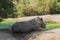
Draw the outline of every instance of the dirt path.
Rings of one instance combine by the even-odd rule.
[[[38,17],[42,17],[44,21],[48,21],[51,22],[51,21],[60,23],[60,14],[55,14],[57,15],[43,15]],[[13,18],[3,19],[6,20],[20,20],[27,21],[32,19],[39,16],[29,16],[27,17],[23,17],[17,18]]]

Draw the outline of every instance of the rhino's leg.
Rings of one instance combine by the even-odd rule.
[[[14,24],[11,29],[11,32],[15,34],[19,33],[13,28],[15,28]]]

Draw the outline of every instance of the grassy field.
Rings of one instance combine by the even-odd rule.
[[[0,22],[0,29],[8,29],[11,28],[11,27],[15,22],[20,22],[16,20],[14,21],[14,20],[8,20],[8,21],[5,20],[6,21]],[[46,23],[46,29],[48,30],[48,29],[55,29],[55,28],[60,28],[60,23]],[[21,21],[20,21],[21,22]]]

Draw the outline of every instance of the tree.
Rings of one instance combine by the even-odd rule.
[[[4,18],[10,17],[15,17],[15,15],[13,12],[14,12],[14,5],[12,1],[13,0],[0,0],[0,6],[1,4],[0,9],[0,16]],[[13,15],[14,15],[14,16],[13,16]]]

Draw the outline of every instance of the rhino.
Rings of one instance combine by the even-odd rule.
[[[12,26],[11,31],[11,32],[16,33],[27,33],[33,31],[40,30],[41,28],[45,28],[46,26],[46,25],[42,18],[41,17],[38,17],[34,18],[28,21],[22,22],[17,22]]]

